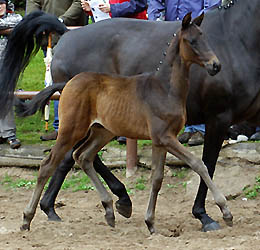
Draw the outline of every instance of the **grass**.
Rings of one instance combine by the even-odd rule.
[[[136,180],[135,189],[137,190],[141,190],[141,191],[146,189],[146,185],[148,182],[148,180],[142,176]]]
[[[260,174],[257,178],[256,176],[256,182],[253,186],[249,186],[245,187],[243,191],[247,198],[252,199],[256,198],[260,193]]]
[[[188,168],[181,167],[183,168],[175,168],[171,170],[172,174],[171,177],[177,180],[177,183],[175,184],[169,184],[169,182],[166,186],[169,188],[176,188],[180,186],[181,186],[186,189],[187,185],[187,181],[185,181],[183,180],[187,177],[189,170]]]
[[[6,175],[2,178],[4,179],[0,179],[0,184],[7,188],[9,188],[14,189],[23,187],[24,188],[28,189],[35,186],[36,182],[36,178],[32,180],[22,179],[16,179],[8,175]]]
[[[69,189],[73,191],[74,192],[82,190],[93,190],[95,189],[87,175],[81,171],[75,171],[77,172],[73,172],[67,179],[66,178],[61,188],[63,190]],[[8,189],[26,188],[27,189],[34,188],[37,180],[36,171],[32,178],[28,179],[21,178],[17,178],[6,175],[1,179],[0,180],[0,185],[1,185]],[[45,186],[46,189],[48,184],[48,182]]]
[[[90,178],[82,171],[75,171],[67,177],[64,182],[61,188],[63,190],[70,190],[74,192],[81,191],[95,190],[95,188],[91,182]],[[32,178],[30,178],[26,179],[17,177],[13,177],[9,175],[5,175],[4,177],[0,178],[0,185],[6,188],[7,189],[13,189],[15,190],[21,188],[30,189],[35,187],[37,180],[37,173],[35,172],[32,176]],[[133,183],[128,183],[127,186],[127,192],[130,194],[134,194],[136,190],[137,190],[141,191],[146,189],[146,185],[148,184],[148,180],[145,177],[141,176],[141,177],[136,179]],[[100,176],[100,178],[103,184],[107,189],[108,187],[107,185],[104,181]],[[47,187],[49,182],[45,185],[45,190]]]

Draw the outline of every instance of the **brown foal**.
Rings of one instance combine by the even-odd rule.
[[[195,63],[206,68],[209,74],[214,75],[220,70],[219,61],[209,47],[199,27],[203,19],[203,14],[192,21],[190,12],[183,20],[181,28],[177,34],[173,34],[173,38],[166,53],[164,62],[160,62],[160,66],[155,73],[148,73],[131,77],[126,77],[95,73],[80,73],[68,82],[61,95],[59,107],[60,123],[57,141],[50,154],[42,162],[35,190],[29,203],[24,212],[24,219],[21,230],[30,229],[30,224],[34,216],[39,199],[45,184],[67,152],[83,138],[88,138],[74,153],[74,159],[91,179],[100,195],[102,203],[105,209],[105,216],[107,223],[111,226],[115,226],[115,219],[112,198],[99,179],[93,167],[93,161],[97,153],[116,135],[136,139],[152,139],[152,186],[145,221],[151,234],[155,232],[154,221],[157,196],[162,184],[165,158],[167,151],[185,162],[196,172],[201,176],[213,194],[216,203],[222,211],[224,220],[230,225],[232,216],[227,206],[225,197],[216,187],[210,178],[206,167],[200,159],[196,158],[183,146],[179,143],[176,137],[184,125],[186,117],[186,100],[188,92],[188,79],[190,64]]]

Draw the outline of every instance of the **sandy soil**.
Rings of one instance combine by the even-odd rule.
[[[260,249],[260,198],[245,201],[242,194],[234,200],[227,201],[234,217],[234,224],[232,228],[226,226],[221,217],[221,213],[211,200],[207,202],[208,213],[221,224],[222,229],[218,231],[205,233],[200,231],[201,227],[200,222],[193,218],[191,211],[193,200],[182,185],[171,189],[168,184],[173,185],[181,181],[176,178],[171,177],[170,170],[166,168],[166,174],[157,204],[156,219],[157,234],[151,236],[144,222],[144,217],[148,200],[149,188],[143,191],[137,190],[131,196],[133,204],[133,214],[129,220],[116,213],[116,227],[112,228],[106,225],[103,210],[96,191],[83,191],[73,192],[69,190],[63,191],[59,194],[57,202],[61,202],[65,205],[57,209],[58,214],[63,218],[63,222],[49,222],[39,207],[29,232],[20,232],[19,228],[22,221],[22,212],[29,200],[32,190],[21,189],[13,190],[7,190],[0,185],[0,250],[21,249],[25,250],[34,249],[84,249],[125,250],[147,249],[151,250],[164,249],[188,249],[201,250],[205,249],[232,250],[255,250]],[[0,168],[0,177],[6,174],[23,177],[32,176],[32,171],[12,168]],[[116,175],[125,183],[131,185],[140,175],[149,178],[150,170],[139,170],[134,178],[126,179],[123,171],[117,171]],[[236,176],[236,182],[241,181]],[[243,178],[243,171],[239,178]]]

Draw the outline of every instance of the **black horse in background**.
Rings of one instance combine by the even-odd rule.
[[[209,42],[222,64],[222,70],[217,76],[210,77],[198,67],[192,66],[190,74],[190,89],[187,104],[187,124],[206,123],[206,130],[203,154],[203,160],[207,167],[211,178],[213,176],[217,159],[224,139],[230,125],[246,120],[252,122],[256,125],[260,124],[259,110],[260,106],[260,71],[259,67],[260,59],[260,24],[258,20],[260,15],[260,0],[238,0],[233,2],[228,6],[214,10],[206,14],[202,28],[208,35]],[[65,33],[61,38],[54,52],[52,67],[53,82],[62,84],[56,85],[56,89],[62,89],[70,78],[83,71],[107,72],[125,75],[131,75],[143,72],[155,71],[163,61],[164,53],[172,35],[181,24],[177,22],[153,22],[115,18],[107,21],[103,21],[83,28]],[[34,44],[27,42],[27,52],[11,45],[20,38],[16,34],[23,28],[21,23],[14,32],[9,41],[3,70],[1,76],[0,93],[5,97],[12,94],[16,83],[8,80],[13,69],[8,66],[10,60],[15,64],[17,54],[24,56],[23,64],[16,66],[21,71],[29,61],[30,53],[29,53]],[[74,162],[68,152],[70,164],[63,162],[55,174],[48,189],[41,202],[42,207],[48,215],[50,207],[54,214],[53,204],[62,182]],[[205,183],[201,181],[199,189],[192,212],[195,217],[201,220],[204,231],[219,229],[219,224],[207,215],[205,205],[207,190]],[[37,103],[41,97],[46,98],[44,91],[53,91],[46,88],[33,102],[38,107]],[[0,98],[0,115],[5,107],[6,99]]]

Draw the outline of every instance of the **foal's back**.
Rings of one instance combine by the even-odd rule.
[[[113,75],[88,72],[83,72],[74,77],[65,87],[61,95],[59,108],[60,110],[61,129],[63,129],[63,120],[69,120],[72,116],[75,124],[79,124],[80,128],[78,129],[88,129],[93,123],[99,123],[114,134],[118,135],[127,134],[129,138],[139,138],[150,139],[147,122],[147,108],[144,96],[148,93],[149,84],[151,76],[150,74],[144,74],[130,77],[126,77]]]

